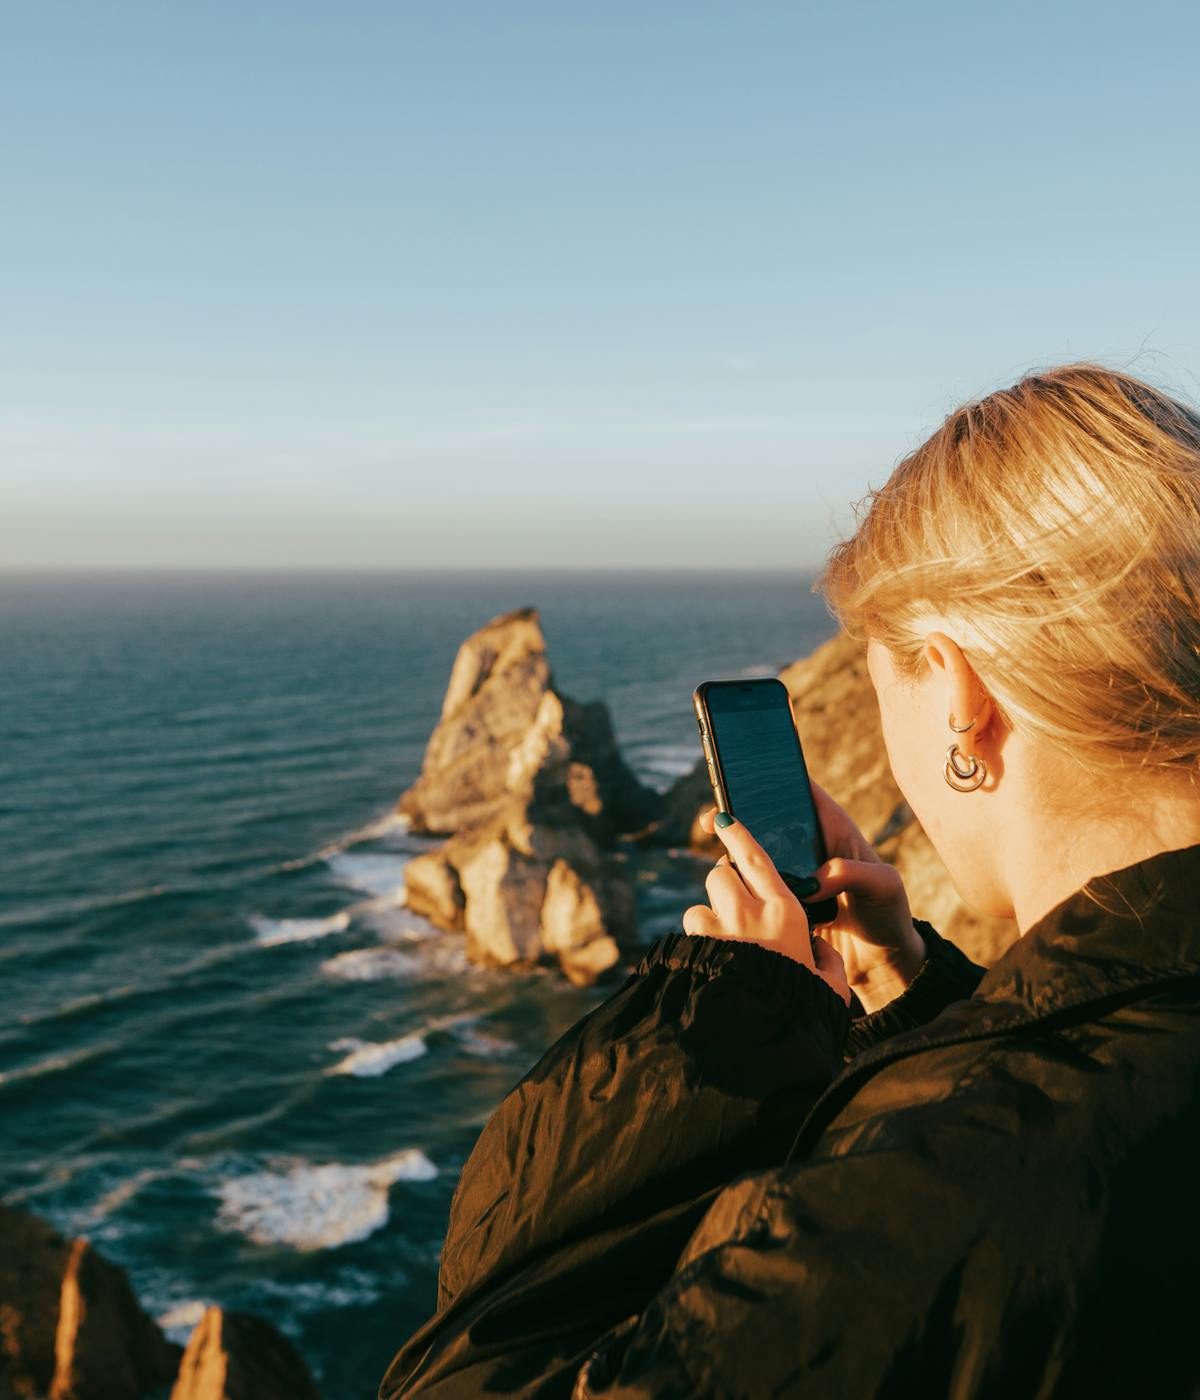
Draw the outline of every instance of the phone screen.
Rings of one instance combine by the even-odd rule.
[[[781,682],[769,680],[749,683],[711,683],[704,688],[712,744],[723,780],[730,811],[743,823],[771,857],[784,879],[799,879],[811,875],[824,861],[823,842],[807,773],[786,690]]]

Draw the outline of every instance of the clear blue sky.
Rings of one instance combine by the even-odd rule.
[[[359,566],[506,564],[807,565],[819,560],[861,496],[956,403],[1044,363],[1090,356],[1125,365],[1194,398],[1200,367],[1200,6],[1041,4],[588,3],[212,0],[199,4],[3,3],[3,217],[0,221],[0,564]]]

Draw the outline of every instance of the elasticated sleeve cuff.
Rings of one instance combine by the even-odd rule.
[[[987,969],[974,963],[954,944],[942,936],[926,920],[914,919],[914,924],[925,942],[927,955],[905,992],[874,1012],[867,1015],[855,996],[850,1007],[852,1019],[845,1046],[845,1055],[848,1060],[863,1050],[893,1035],[928,1023],[953,1002],[970,998]]]
[[[817,1014],[825,1024],[837,1044],[842,1044],[853,1009],[819,974],[794,959],[757,943],[675,932],[660,936],[647,951],[635,970],[635,976],[659,965],[709,977],[736,976],[744,987],[777,1005],[781,1000],[795,1004],[798,1015]]]

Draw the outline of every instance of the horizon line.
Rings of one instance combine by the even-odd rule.
[[[820,565],[744,565],[716,563],[710,565],[692,564],[666,565],[644,564],[626,565],[572,564],[392,565],[206,565],[120,565],[98,564],[64,565],[0,565],[0,578],[40,576],[165,576],[278,575],[335,576],[523,573],[528,574],[660,574],[664,575],[757,574],[806,574],[818,572]]]

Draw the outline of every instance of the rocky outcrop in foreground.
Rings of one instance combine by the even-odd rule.
[[[21,1210],[0,1206],[0,1400],[140,1400],[162,1393],[173,1380],[172,1400],[319,1400],[310,1375],[291,1344],[266,1322],[210,1308],[185,1350],[171,1343],[139,1304],[123,1270],[102,1257],[83,1239],[67,1240],[38,1217]]]
[[[153,1320],[140,1307],[123,1271],[96,1253],[84,1239],[67,1240],[34,1215],[0,1207],[0,1230],[5,1244],[0,1256],[0,1395],[47,1397],[51,1400],[139,1400],[148,1390],[171,1381],[181,1350],[167,1341]]]
[[[651,829],[662,813],[662,798],[639,782],[621,759],[605,704],[580,704],[555,689],[537,610],[524,607],[492,620],[462,644],[454,663],[439,722],[429,742],[420,777],[397,804],[415,831],[450,836],[443,846],[414,858],[405,870],[406,904],[444,928],[466,930],[469,957],[478,962],[505,965],[556,962],[575,983],[586,984],[618,964],[622,950],[635,947],[634,901],[626,851],[616,849],[619,838]]]
[[[208,1309],[193,1332],[181,1362],[170,1400],[250,1400],[253,1396],[268,1400],[319,1400],[318,1392],[306,1367],[293,1347],[270,1325],[254,1316],[236,1312],[226,1312],[215,1306]]]

